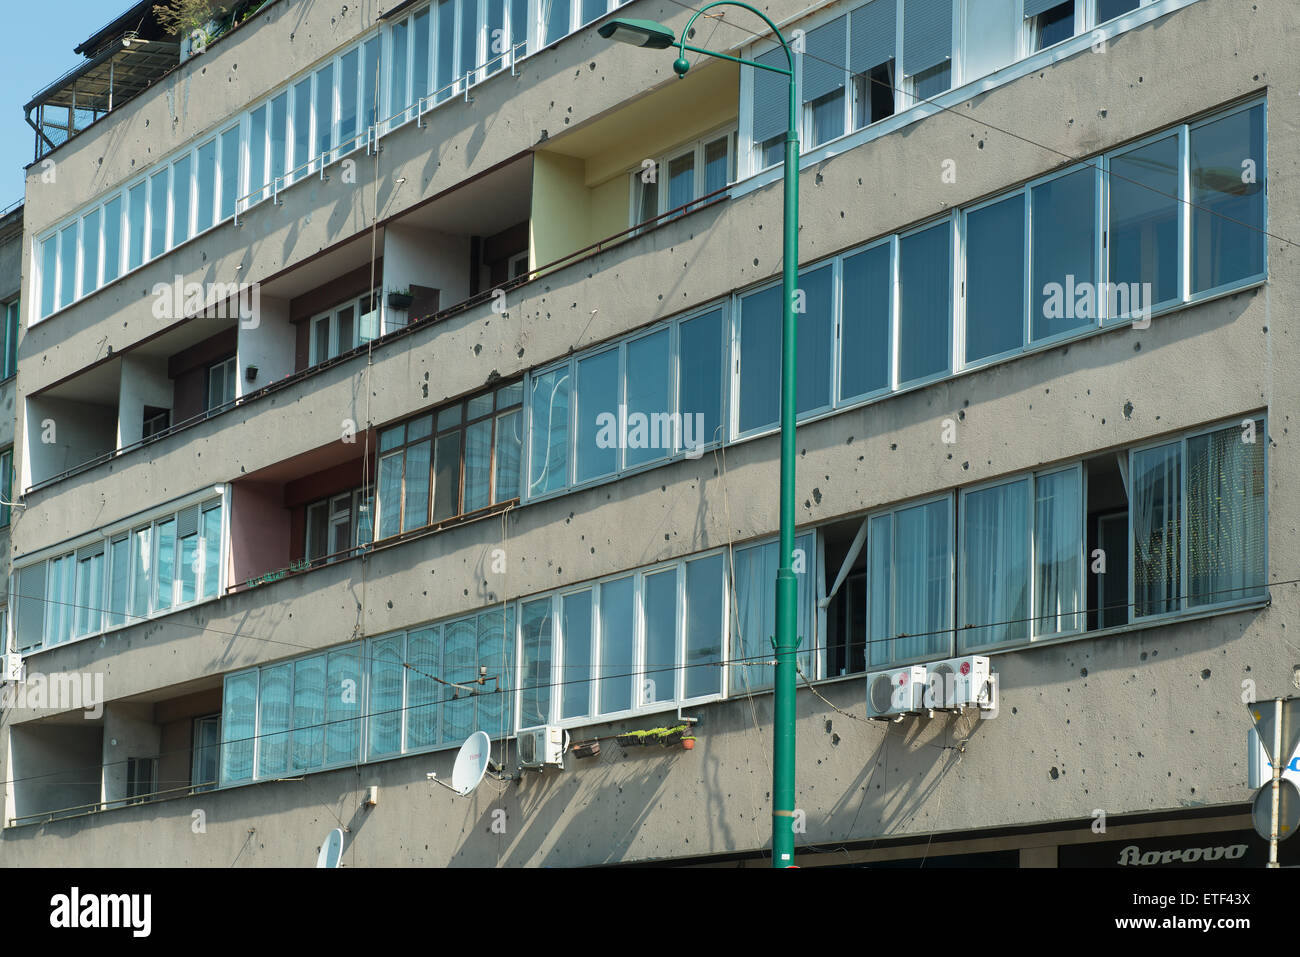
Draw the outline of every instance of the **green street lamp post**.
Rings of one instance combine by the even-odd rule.
[[[788,78],[788,120],[784,158],[784,210],[780,492],[779,509],[779,566],[776,584],[775,693],[772,844],[774,868],[793,866],[794,849],[794,816],[797,587],[793,568],[795,500],[796,340],[795,302],[798,264],[798,144],[794,63],[790,46],[776,25],[761,11],[735,0],[719,0],[703,7],[692,16],[679,40],[670,29],[654,21],[616,18],[599,27],[600,36],[655,50],[676,46],[679,53],[673,68],[683,78],[691,67],[684,53],[689,51],[781,74]],[[695,20],[715,6],[734,5],[756,14],[767,23],[786,53],[788,67],[781,68],[686,44]]]

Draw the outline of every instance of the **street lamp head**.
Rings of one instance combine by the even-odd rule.
[[[636,19],[616,18],[599,27],[598,32],[602,38],[611,39],[640,47],[655,49],[666,49],[674,44],[675,36],[672,30],[654,21]]]

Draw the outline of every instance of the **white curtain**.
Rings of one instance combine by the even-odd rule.
[[[882,581],[889,581],[891,557],[869,541],[872,602],[871,616],[872,658],[880,663],[924,657],[945,657],[951,649],[951,593],[953,549],[950,500],[943,500],[900,510],[892,514],[892,617],[886,617],[881,607],[891,596],[882,589]],[[877,521],[873,521],[871,531],[880,531]]]
[[[1181,452],[1178,443],[1134,453],[1132,459],[1132,495],[1131,508],[1134,536],[1134,617],[1163,613],[1178,609],[1180,544]]]
[[[1261,592],[1266,574],[1264,544],[1264,423],[1256,422],[1254,442],[1245,441],[1245,432],[1237,426],[1189,440],[1187,465],[1188,525],[1188,595],[1192,605],[1212,604],[1247,597]]]
[[[1035,481],[1035,634],[1042,635],[1074,631],[1082,628],[1081,562],[1083,553],[1080,468],[1074,468],[1037,477]]]
[[[768,663],[774,659],[773,643],[776,629],[775,588],[779,559],[779,542],[774,541],[736,550],[734,557],[734,606],[731,616],[732,624],[730,684],[731,691],[740,692],[774,686],[774,668]],[[804,558],[803,570],[796,573],[797,589],[797,637],[801,640],[798,658],[800,668],[811,677],[812,657],[815,641],[813,630],[813,596],[816,556],[814,535],[803,535],[795,539],[795,548],[802,551]]]
[[[1028,638],[1029,560],[1029,479],[970,492],[962,499],[964,542],[962,561],[963,600],[958,633],[959,649],[964,652],[978,648]]]

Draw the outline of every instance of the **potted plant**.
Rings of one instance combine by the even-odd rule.
[[[389,292],[387,299],[388,304],[390,308],[400,311],[404,311],[410,308],[414,300],[409,288],[402,289]]]
[[[694,748],[696,740],[694,736],[687,735],[682,737],[681,742],[682,748],[685,750],[691,750]]]

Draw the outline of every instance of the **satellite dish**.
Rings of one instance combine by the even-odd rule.
[[[317,868],[337,868],[340,862],[344,840],[344,833],[342,829],[337,828],[330,831],[321,847],[316,864]]]
[[[455,761],[452,774],[452,789],[461,795],[466,796],[473,792],[481,781],[486,771],[489,759],[490,740],[487,734],[481,730],[475,732],[460,748]]]

